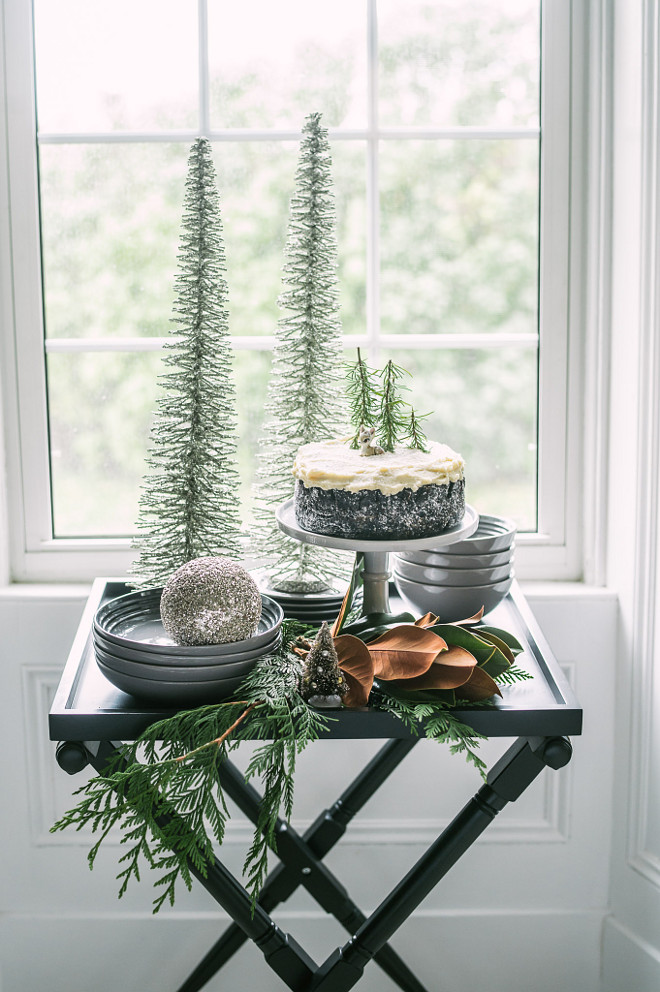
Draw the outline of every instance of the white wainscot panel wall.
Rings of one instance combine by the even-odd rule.
[[[611,806],[613,687],[616,603],[612,595],[571,586],[529,586],[527,594],[543,630],[585,709],[584,736],[573,740],[574,758],[565,770],[544,772],[518,802],[509,806],[396,935],[393,944],[431,991],[445,987],[467,992],[478,984],[494,992],[527,992],[532,974],[535,992],[563,987],[597,992],[600,938],[607,898]],[[92,874],[85,863],[90,834],[49,834],[50,823],[71,804],[71,792],[85,780],[82,775],[69,778],[57,767],[47,729],[47,712],[82,611],[85,589],[20,592],[18,588],[0,597],[5,706],[2,728],[4,816],[1,839],[4,860],[0,931],[3,992],[24,992],[41,987],[56,992],[94,987],[97,992],[148,992],[177,987],[218,935],[225,919],[204,890],[181,891],[175,909],[151,916],[152,890],[148,878],[117,902],[117,858],[121,851],[115,838],[102,848]],[[375,907],[481,784],[476,771],[441,747],[421,742],[357,819],[327,861],[365,913]],[[297,778],[295,826],[302,829],[323,806],[329,805],[377,746],[372,742],[320,742],[303,753]],[[302,893],[294,896],[275,916],[319,961],[347,935]],[[284,987],[253,947],[245,947],[207,990],[276,992]],[[232,818],[224,854],[229,866],[239,872],[252,829],[238,814]],[[371,963],[359,987],[362,992],[388,992],[396,987]],[[502,753],[508,742],[494,739],[482,747],[490,765]]]

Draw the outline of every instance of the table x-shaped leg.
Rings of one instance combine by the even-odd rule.
[[[190,865],[191,871],[248,937],[261,949],[268,964],[294,992],[348,992],[359,980],[367,963],[381,953],[390,938],[507,804],[517,799],[545,767],[560,768],[569,762],[572,752],[570,742],[564,737],[548,738],[518,738],[488,774],[487,782],[457,815],[423,856],[371,915],[361,923],[348,942],[334,951],[319,968],[296,941],[278,927],[261,903],[253,907],[247,891],[216,858],[209,862],[206,875]],[[359,913],[341,886],[320,862],[310,844],[285,826],[278,836],[278,849],[283,844],[286,860],[300,872],[300,883],[314,893],[321,904],[331,905],[344,916]],[[87,751],[89,761],[101,774],[116,750],[113,745],[102,743],[97,752]],[[241,785],[237,791],[246,808],[253,803],[252,789],[234,771],[225,779],[225,787]],[[177,814],[169,811],[163,816],[176,819]]]
[[[416,739],[388,741],[365,767],[331,807],[320,814],[301,838],[285,821],[278,820],[276,831],[277,855],[281,862],[268,877],[260,894],[259,905],[270,913],[302,884],[327,913],[333,915],[352,935],[367,919],[350,898],[342,885],[320,861],[344,835],[347,825],[385,781],[416,743]],[[198,992],[247,940],[245,933],[235,923],[230,925],[177,992]],[[261,798],[255,789],[246,783],[241,773],[228,761],[221,767],[220,778],[223,789],[254,824],[258,821]],[[394,951],[386,945],[375,955],[375,961],[404,992],[425,992],[424,987]]]

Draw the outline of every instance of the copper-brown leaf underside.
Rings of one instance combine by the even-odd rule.
[[[484,612],[484,607],[482,606],[478,612],[471,617],[462,620],[452,621],[451,623],[458,626],[467,624],[471,624],[479,622],[483,618]]]
[[[339,665],[345,676],[350,691],[343,697],[343,704],[351,709],[366,706],[374,679],[373,659],[365,643],[355,636],[348,634],[344,634],[334,638],[334,643],[339,661]]]
[[[389,684],[393,687],[397,687],[409,691],[433,689],[455,689],[468,683],[476,670],[477,662],[473,655],[463,648],[456,646],[451,646],[448,651],[442,653],[426,672],[414,678],[393,680]]]
[[[422,628],[431,627],[438,623],[438,618],[434,613],[429,612],[423,616],[417,619],[414,623],[414,625]]]
[[[339,612],[331,628],[331,633],[334,638],[337,634],[338,629],[339,630],[347,610],[348,602],[351,595],[351,587],[349,585],[344,596]]]
[[[383,680],[408,679],[416,677],[427,671],[440,653],[447,650],[447,642],[432,631],[412,625],[400,625],[388,631],[369,643],[368,648],[373,660],[373,670],[376,677]]]

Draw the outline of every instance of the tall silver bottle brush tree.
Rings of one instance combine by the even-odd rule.
[[[209,554],[240,558],[239,478],[236,463],[236,393],[231,370],[232,358],[228,326],[226,269],[218,189],[210,142],[200,137],[191,146],[186,181],[171,333],[174,337],[166,344],[163,361],[166,370],[160,380],[137,524],[139,535],[134,544],[138,554],[132,570],[136,588],[161,586],[181,564]]]
[[[287,592],[318,592],[329,588],[335,579],[348,577],[351,563],[346,554],[298,542],[278,530],[274,514],[278,506],[293,495],[292,465],[299,446],[307,443],[331,438],[346,431],[347,413],[344,386],[338,288],[336,224],[330,146],[320,113],[312,113],[305,119],[289,219],[283,271],[283,290],[278,301],[281,313],[278,324],[265,410],[266,416],[259,448],[255,487],[255,522],[252,533],[255,554],[263,560],[270,589]]]

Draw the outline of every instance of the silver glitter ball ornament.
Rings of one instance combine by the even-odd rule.
[[[252,636],[257,630],[262,609],[261,595],[255,582],[243,566],[228,558],[217,556],[194,559],[179,567],[168,580],[163,589],[160,607],[163,628],[178,645],[222,644],[244,640]]]

